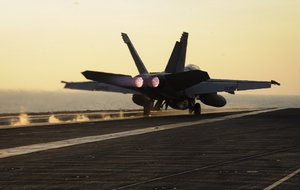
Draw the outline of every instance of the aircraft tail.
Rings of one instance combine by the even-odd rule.
[[[146,68],[138,54],[133,45],[131,42],[131,41],[126,33],[121,33],[124,43],[126,43],[133,58],[137,68],[140,74],[144,74],[148,73],[147,69]]]
[[[176,41],[175,45],[172,52],[165,70],[166,73],[174,73],[183,72],[184,70],[186,55],[187,45],[188,37],[188,33],[184,31],[181,37],[180,42]]]

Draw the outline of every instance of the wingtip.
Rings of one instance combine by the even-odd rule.
[[[271,84],[281,86],[279,85],[281,84],[276,81],[275,80],[271,80]]]

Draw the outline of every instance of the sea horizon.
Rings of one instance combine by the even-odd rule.
[[[130,94],[122,94],[105,92],[79,91],[74,91],[66,90],[68,91],[59,90],[55,91],[37,90],[0,90],[0,114],[8,114],[29,112],[31,113],[48,112],[71,111],[115,110],[119,110],[142,109],[142,107],[136,105],[132,102]],[[258,95],[250,94],[239,94],[233,95],[225,93],[219,93],[225,97],[228,103],[223,107],[227,109],[246,108],[300,108],[300,95],[266,95],[262,94]],[[217,109],[221,110],[223,108],[215,108],[201,104],[202,109]]]

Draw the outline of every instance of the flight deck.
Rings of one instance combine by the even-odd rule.
[[[0,130],[0,189],[158,189],[277,189],[300,189],[300,109],[267,109],[265,110],[250,110],[230,112],[205,113],[201,116],[183,114],[136,118],[66,123],[60,123],[48,125],[20,127],[7,127]]]

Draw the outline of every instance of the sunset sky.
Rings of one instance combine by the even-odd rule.
[[[0,90],[61,90],[63,86],[59,81],[83,81],[87,80],[79,73],[85,70],[92,70],[137,75],[137,70],[126,46],[121,39],[121,32],[127,32],[149,71],[162,71],[165,67],[176,40],[179,40],[183,31],[189,32],[189,38],[186,64],[197,64],[201,69],[209,72],[211,78],[241,79],[256,80],[275,80],[281,83],[280,87],[275,86],[271,89],[255,91],[259,94],[283,94],[300,95],[300,0],[204,0],[112,0],[108,1],[100,0],[0,0]]]

